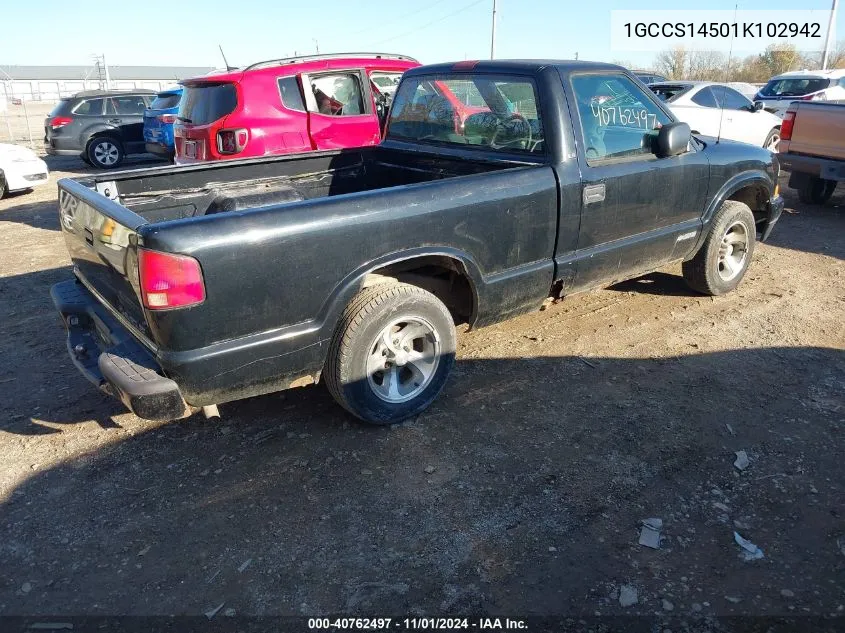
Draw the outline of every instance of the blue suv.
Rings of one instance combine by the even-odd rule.
[[[181,87],[158,93],[149,108],[145,110],[143,133],[146,151],[161,156],[173,159],[175,153],[175,149],[173,125],[176,120],[183,91]]]

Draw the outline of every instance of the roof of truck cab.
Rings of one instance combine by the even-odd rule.
[[[423,66],[407,71],[407,75],[453,73],[457,72],[512,73],[522,73],[529,74],[538,72],[549,67],[554,67],[563,73],[568,73],[584,71],[626,71],[623,67],[609,63],[572,60],[525,59],[511,59],[507,60],[468,60],[428,65]]]
[[[204,82],[219,83],[240,81],[246,74],[253,75],[269,74],[277,77],[295,75],[301,73],[313,73],[325,70],[333,70],[353,68],[361,68],[391,72],[404,72],[410,68],[419,66],[419,62],[412,58],[400,55],[378,54],[351,54],[344,54],[317,56],[308,56],[265,61],[242,68],[233,69],[229,71],[215,71],[205,75],[184,79],[179,83],[186,84]]]

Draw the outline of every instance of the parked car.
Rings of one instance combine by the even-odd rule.
[[[420,413],[436,398],[454,363],[457,322],[479,327],[539,308],[545,299],[618,282],[680,260],[686,283],[699,292],[715,296],[734,290],[748,269],[757,240],[766,240],[784,208],[777,189],[777,155],[743,143],[699,141],[633,74],[618,66],[584,62],[484,61],[432,65],[405,72],[393,101],[385,141],[376,146],[265,159],[133,171],[59,183],[60,222],[76,277],[52,287],[52,296],[68,330],[68,348],[78,369],[99,388],[119,398],[141,418],[174,420],[204,406],[211,415],[220,403],[324,380],[335,399],[351,413],[373,424],[392,423]],[[441,98],[432,117],[419,117],[419,109],[446,88],[453,93],[469,82],[482,97],[485,111],[469,116],[458,134],[458,114]],[[105,244],[100,236],[121,227],[126,234]]]
[[[148,90],[118,91],[82,91],[69,98],[62,99],[45,120],[45,131],[44,146],[47,154],[79,156],[90,165],[101,168],[114,168],[120,165],[126,155],[146,152],[143,136],[143,114],[155,96],[155,92]]]
[[[782,117],[793,101],[832,101],[845,100],[845,69],[822,71],[801,71],[785,73],[771,78],[759,91],[753,100],[763,102],[766,108],[771,110]]]
[[[647,85],[654,83],[668,81],[668,79],[664,76],[656,73],[652,71],[640,70],[635,70],[634,73],[641,81]]]
[[[667,104],[679,120],[687,122],[694,132],[709,136],[734,140],[765,147],[771,151],[776,151],[780,136],[781,119],[772,113],[763,110],[762,105],[754,103],[734,89],[726,85],[710,82],[698,82],[689,81],[657,83],[649,85],[650,89]]]
[[[175,148],[173,128],[178,112],[183,89],[179,87],[158,93],[147,110],[144,113],[143,135],[147,152],[168,158],[172,160],[175,154]]]
[[[762,86],[744,82],[727,82],[726,85],[736,90],[751,101],[754,102],[757,94]]]
[[[25,147],[11,144],[0,144],[0,198],[11,192],[26,190],[48,182],[48,168],[44,161],[37,157],[33,151]]]
[[[183,82],[184,92],[175,129],[176,162],[181,164],[230,158],[243,158],[378,144],[381,134],[379,114],[386,115],[386,100],[380,104],[376,97],[383,92],[389,95],[390,85],[377,85],[397,80],[405,70],[420,65],[417,61],[402,55],[372,54],[338,54],[299,57],[262,62],[235,71],[198,77]]]
[[[845,103],[833,103],[796,101],[791,104],[784,115],[778,157],[784,168],[790,171],[789,187],[797,189],[801,202],[822,205],[832,197],[838,182],[845,181]]]

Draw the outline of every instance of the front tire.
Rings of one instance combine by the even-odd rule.
[[[125,155],[122,143],[114,137],[106,136],[96,137],[89,142],[86,153],[93,166],[98,168],[109,169],[118,167],[122,162]]]
[[[776,153],[778,150],[777,146],[780,141],[780,128],[776,127],[770,131],[765,140],[763,144],[763,147],[770,150],[771,152]]]
[[[0,170],[0,199],[4,198],[9,192],[7,182],[4,173]]]
[[[725,201],[712,221],[710,230],[702,246],[692,259],[682,263],[683,277],[688,285],[693,289],[704,294],[716,296],[732,291],[738,286],[750,265],[756,241],[756,227],[753,214],[746,204],[736,201]]]
[[[828,180],[814,176],[806,177],[798,190],[799,200],[804,203],[817,205],[821,205],[827,202],[832,196],[836,188],[837,182],[833,180]]]
[[[421,413],[433,402],[443,387],[454,364],[456,338],[453,320],[446,306],[432,294],[416,286],[395,282],[376,284],[359,292],[344,310],[330,347],[324,374],[327,386],[334,399],[349,412],[366,422],[378,425],[392,424]]]

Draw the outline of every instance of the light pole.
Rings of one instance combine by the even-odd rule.
[[[822,70],[827,70],[827,65],[829,56],[829,52],[832,35],[832,31],[834,27],[838,4],[838,0],[833,0],[830,18],[825,41],[822,63]]]
[[[495,58],[495,50],[496,28],[496,20],[497,4],[497,0],[493,0],[492,19],[491,35],[490,58],[491,60]]]

